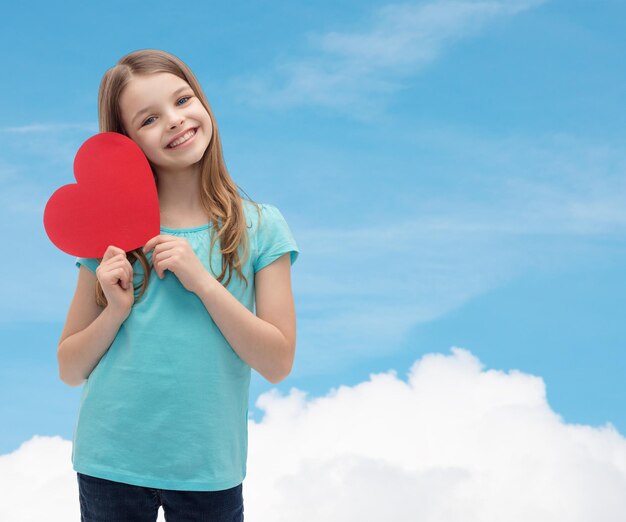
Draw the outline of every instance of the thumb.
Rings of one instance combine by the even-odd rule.
[[[119,254],[125,254],[125,251],[120,248],[117,247],[112,245],[109,245],[106,250],[103,256],[102,260],[103,262]]]
[[[120,281],[122,285],[123,289],[128,290],[132,288],[132,284],[133,278],[131,273],[130,277],[125,277]]]

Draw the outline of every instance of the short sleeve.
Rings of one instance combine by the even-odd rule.
[[[272,205],[268,204],[261,204],[260,219],[257,230],[256,240],[257,250],[254,265],[254,274],[284,254],[290,252],[290,262],[292,266],[299,255],[299,249],[291,231],[285,219],[279,209]]]
[[[80,268],[81,263],[83,265],[95,274],[96,268],[99,266],[100,262],[95,258],[88,258],[78,257],[77,256],[75,265],[76,264],[77,268]]]

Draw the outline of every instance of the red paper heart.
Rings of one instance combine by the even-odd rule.
[[[49,238],[59,249],[73,256],[93,258],[101,258],[110,244],[122,249],[126,252],[143,246],[150,239],[160,233],[160,216],[157,189],[150,165],[144,153],[134,141],[122,134],[113,132],[105,132],[94,135],[83,143],[76,154],[74,161],[74,175],[77,183],[65,185],[54,192],[47,202],[44,212],[44,227]]]

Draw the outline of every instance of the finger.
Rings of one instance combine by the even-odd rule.
[[[156,261],[156,265],[154,265],[156,273],[160,279],[163,279],[165,274],[164,273],[167,268],[167,267],[164,263],[168,256],[163,254],[162,252],[158,254]]]
[[[122,262],[122,263],[126,260],[126,256],[125,253],[119,253],[121,254],[117,254],[109,259],[109,262],[113,262],[118,263]]]
[[[122,261],[118,259],[118,261],[109,262],[99,265],[96,269],[96,274],[99,279],[106,278],[104,277],[109,277],[110,272],[111,273],[115,274],[115,270],[123,266]]]
[[[162,267],[162,262],[173,255],[173,247],[177,245],[177,240],[171,236],[168,236],[171,238],[167,240],[155,247],[152,256],[152,264],[158,276],[162,279],[164,276],[164,272],[165,268]]]
[[[109,268],[105,273],[108,279],[113,282],[123,282],[127,281],[128,277],[128,273],[125,267],[120,264],[120,265]]]
[[[115,256],[120,254],[124,254],[125,256],[125,251],[113,245],[109,245],[106,250],[103,256],[103,261],[107,260]]]
[[[164,234],[159,234],[149,240],[143,248],[144,253],[146,253],[153,249],[157,245],[173,241],[177,241],[176,237]]]
[[[107,262],[102,264],[101,264],[99,268],[102,268],[106,270],[106,271],[120,267],[124,267],[125,265],[125,259],[120,257],[121,258],[113,258]]]
[[[166,258],[160,258],[159,260],[159,264],[160,276],[162,280],[164,277],[165,269],[166,271],[169,267],[169,263]]]
[[[159,235],[155,236],[148,241],[144,246],[143,248],[143,252],[146,253],[150,251],[157,244],[158,244],[159,240],[161,237],[160,233]]]
[[[152,256],[158,256],[162,258],[163,254],[170,251],[178,245],[178,241],[175,239],[171,239],[162,241],[154,246]]]
[[[158,265],[158,257],[154,254],[153,253],[151,261],[149,264],[150,268],[151,266],[151,271],[153,271],[157,273],[157,277],[158,275],[157,269]]]
[[[124,267],[124,268],[126,279],[125,278],[126,287],[124,288],[128,289],[133,287],[133,273],[132,268],[128,262],[127,260]]]
[[[120,266],[123,266],[126,259],[124,254],[117,254],[117,255],[105,261],[103,260],[100,264],[98,268],[106,271],[112,268],[116,268]]]
[[[162,279],[163,278],[160,267],[160,257],[153,253],[152,264],[155,272],[160,279]]]
[[[121,280],[122,287],[126,290],[130,289],[132,287],[133,281],[132,276],[132,272],[129,271],[127,267],[122,267],[123,273],[123,280]]]
[[[172,249],[171,249],[159,253],[158,257],[158,261],[161,268],[163,268],[163,263],[168,259],[172,258],[176,253],[176,251]]]
[[[124,267],[120,267],[110,271],[110,273],[112,280],[111,282],[114,284],[120,284],[125,290],[126,274]]]
[[[121,266],[110,272],[114,275],[119,279],[120,283],[121,282],[125,281],[126,277],[126,271],[123,266]]]

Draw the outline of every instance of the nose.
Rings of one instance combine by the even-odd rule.
[[[182,126],[184,119],[182,116],[178,115],[179,116],[174,116],[170,121],[170,128],[174,128],[178,125]]]
[[[178,125],[182,125],[185,120],[181,112],[175,109],[169,109],[167,116],[169,123],[169,127],[170,129],[174,128]]]

